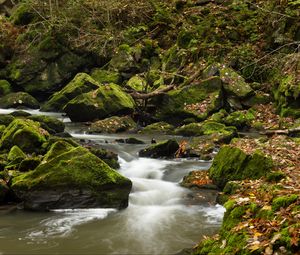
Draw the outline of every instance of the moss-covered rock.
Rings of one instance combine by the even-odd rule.
[[[127,81],[126,86],[131,89],[137,91],[141,92],[143,91],[147,91],[148,88],[149,90],[148,85],[146,79],[138,75],[136,75],[132,77]]]
[[[223,122],[227,125],[235,126],[237,128],[242,129],[240,128],[250,127],[253,120],[255,120],[255,114],[254,110],[251,109],[247,111],[236,111],[230,114],[225,119],[224,117]]]
[[[33,21],[37,14],[30,6],[30,4],[26,2],[21,2],[13,8],[10,18],[10,21],[16,25],[27,25],[31,22]]]
[[[118,169],[120,166],[118,162],[118,155],[115,153],[111,151],[105,150],[107,149],[97,148],[92,147],[87,149],[89,149],[89,151],[102,160],[108,165],[112,168],[114,169]]]
[[[0,107],[3,108],[20,108],[18,107],[27,108],[38,109],[40,106],[38,101],[33,97],[27,93],[25,92],[18,92],[14,93],[10,93],[0,98]]]
[[[135,103],[131,96],[122,91],[122,90],[118,85],[114,84],[109,84],[100,86],[97,90],[82,94],[67,103],[64,110],[72,121],[76,121],[80,122],[85,121],[90,121],[99,119],[103,119],[110,116],[115,115],[119,115],[131,113],[134,109]]]
[[[213,77],[204,81],[199,84],[194,84],[187,86],[182,89],[178,89],[170,92],[166,95],[159,102],[159,111],[157,115],[158,118],[176,123],[177,124],[188,118],[194,118],[197,120],[203,120],[210,114],[220,109],[223,105],[222,80],[218,77]]]
[[[99,207],[120,208],[125,208],[128,204],[128,196],[131,189],[131,181],[122,176],[97,157],[82,147],[70,147],[62,153],[59,145],[58,153],[54,153],[56,145],[55,143],[49,152],[50,156],[46,154],[47,161],[44,161],[34,170],[14,178],[12,182],[12,189],[24,203],[24,208],[32,210],[44,210],[64,208],[95,208]]]
[[[175,157],[175,154],[178,149],[179,149],[179,145],[176,140],[168,140],[150,146],[144,149],[139,152],[139,156],[143,157],[158,158],[171,158]]]
[[[174,131],[176,135],[191,136],[195,136],[210,135],[214,136],[221,142],[228,142],[234,137],[237,135],[237,131],[235,127],[228,127],[221,123],[216,122],[212,121],[205,121],[201,123],[193,123],[186,125],[184,125],[178,128]]]
[[[25,152],[33,152],[38,151],[40,146],[48,139],[49,135],[47,131],[41,128],[39,123],[31,120],[16,119],[9,124],[9,125],[4,131],[1,138],[1,148],[8,149],[15,145],[16,145],[20,148]]]
[[[51,116],[39,115],[32,115],[27,118],[40,123],[42,128],[46,130],[51,134],[61,133],[64,132],[65,126],[65,124],[61,121],[56,118]]]
[[[106,70],[105,70],[98,68],[94,68],[90,74],[91,77],[99,83],[102,84],[110,84],[108,83],[120,84],[122,79],[121,80],[121,75],[117,72]]]
[[[217,186],[223,189],[228,181],[248,179],[257,179],[267,174],[273,168],[273,164],[271,159],[266,157],[258,151],[252,154],[253,155],[248,155],[241,150],[230,146],[223,146],[218,153],[214,159],[212,165],[209,170],[210,174],[210,177]]]
[[[3,96],[9,94],[11,91],[11,86],[9,82],[5,80],[0,80],[0,96]]]
[[[62,111],[64,106],[71,100],[78,96],[82,94],[96,89],[99,88],[100,84],[87,74],[85,73],[78,73],[71,82],[68,83],[63,89],[58,92],[54,93],[52,96],[41,108],[42,111]]]
[[[139,133],[144,134],[167,134],[171,133],[174,129],[174,126],[168,123],[164,122],[155,122],[157,123],[153,123],[149,125],[148,125],[142,129]]]
[[[133,130],[137,128],[136,124],[130,116],[119,117],[117,116],[112,116],[114,117],[105,118],[107,119],[97,121],[91,124],[91,125],[88,132],[91,133],[116,133],[128,131]]]

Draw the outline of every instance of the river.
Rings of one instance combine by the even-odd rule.
[[[142,136],[136,136],[147,143],[146,145],[137,145],[116,143],[114,139],[132,136],[124,134],[120,135],[86,135],[81,125],[70,123],[65,117],[66,131],[71,133],[75,138],[88,140],[118,153],[120,166],[119,172],[132,180],[133,188],[130,195],[128,208],[119,211],[114,209],[90,209],[68,210],[57,210],[47,213],[31,212],[19,210],[6,211],[0,210],[0,254],[173,254],[184,248],[193,246],[206,235],[213,235],[219,231],[225,209],[220,205],[196,204],[190,203],[187,198],[190,191],[178,185],[183,176],[192,170],[208,169],[210,162],[183,159],[169,160],[150,159],[138,157],[138,151],[148,145],[152,137]],[[10,110],[1,110],[0,114],[7,113]],[[28,111],[36,115],[39,111]],[[159,140],[165,137],[154,137]],[[51,114],[58,117],[58,114]]]

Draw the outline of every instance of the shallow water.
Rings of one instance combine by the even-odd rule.
[[[67,131],[71,132],[77,139],[86,139],[119,153],[120,172],[132,180],[133,185],[128,208],[120,211],[113,209],[97,209],[59,210],[47,213],[28,212],[17,210],[10,212],[0,212],[0,254],[173,254],[184,248],[193,246],[197,242],[205,235],[211,235],[217,232],[220,226],[225,208],[218,205],[189,205],[186,198],[190,191],[179,186],[178,183],[189,171],[197,169],[207,169],[211,163],[192,160],[164,160],[141,158],[137,157],[137,152],[147,145],[140,145],[120,144],[115,142],[116,138],[127,137],[131,135],[84,135],[79,125],[68,124]],[[152,137],[142,136],[137,137],[149,143]]]

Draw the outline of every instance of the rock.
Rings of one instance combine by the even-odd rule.
[[[255,111],[252,109],[251,109],[247,111],[246,110],[242,111],[236,111],[230,114],[225,118],[224,117],[223,122],[227,125],[235,126],[236,128],[240,129],[246,127],[250,127],[253,120],[255,120]]]
[[[78,96],[82,94],[96,89],[99,88],[100,84],[87,74],[85,73],[78,73],[71,82],[68,83],[63,89],[58,92],[54,93],[51,97],[41,108],[42,111],[62,111],[64,106],[71,100]]]
[[[248,108],[252,107],[256,105],[263,104],[267,104],[271,102],[272,102],[272,98],[270,94],[259,91],[255,91],[254,93],[255,94],[250,97],[242,101],[242,105]]]
[[[198,84],[194,84],[187,86],[182,89],[178,89],[173,91],[168,92],[157,104],[159,104],[159,111],[157,115],[158,119],[166,120],[170,123],[178,124],[183,122],[183,120],[189,118],[193,118],[200,121],[206,119],[208,115],[220,109],[223,105],[223,101],[222,82],[219,77],[214,77]]]
[[[174,126],[165,122],[158,122],[148,125],[142,129],[139,133],[144,134],[169,134],[174,130]]]
[[[25,92],[19,92],[15,93],[11,93],[4,96],[0,98],[0,107],[5,109],[10,108],[20,108],[18,107],[27,108],[36,109],[40,108],[39,102],[34,98],[32,96]]]
[[[128,137],[130,138],[125,139],[125,143],[130,144],[146,144],[144,142],[138,139],[133,137]]]
[[[72,121],[78,122],[91,121],[99,119],[103,119],[113,115],[122,115],[131,113],[134,109],[135,103],[131,96],[122,91],[119,85],[113,84],[106,85],[100,86],[97,90],[82,94],[67,103],[64,110]]]
[[[273,166],[272,160],[264,155],[258,151],[250,155],[247,154],[240,149],[229,146],[223,146],[215,157],[213,161],[212,165],[209,170],[209,175],[215,185],[216,184],[219,188],[223,189],[228,181],[240,180],[249,179],[257,179],[265,175],[270,172]]]
[[[27,117],[31,116],[31,114],[25,111],[21,110],[16,110],[18,111],[15,111],[9,114],[15,117]]]
[[[61,121],[56,118],[51,116],[39,115],[33,115],[27,118],[40,123],[42,128],[46,130],[51,134],[61,133],[64,132],[65,126],[65,124]]]
[[[138,152],[140,157],[161,158],[174,158],[175,156],[176,151],[179,149],[179,145],[176,140],[168,140],[153,145],[144,149]]]
[[[202,136],[198,137],[195,137],[190,140],[186,148],[185,154],[182,156],[186,155],[186,157],[197,157],[201,159],[199,160],[205,160],[207,161],[212,160],[214,151],[216,146],[211,136]]]
[[[109,151],[105,149],[92,147],[88,147],[89,151],[102,160],[108,165],[112,168],[115,169],[121,168],[118,162],[118,155],[115,153],[111,151]]]
[[[220,142],[228,142],[234,137],[237,135],[237,131],[235,127],[229,126],[229,127],[224,125],[224,124],[212,121],[205,121],[201,123],[193,123],[186,125],[184,125],[176,129],[174,132],[176,135],[191,136],[195,136],[210,135],[215,138],[212,140],[217,140]]]
[[[105,118],[107,119],[97,121],[91,124],[90,129],[89,127],[88,133],[116,133],[128,131],[131,131],[137,128],[136,124],[130,116],[119,117],[117,116],[112,116],[114,117]]]
[[[189,172],[189,174],[183,177],[183,179],[180,184],[182,186],[186,188],[190,188],[207,189],[212,189],[217,190],[217,186],[213,184],[211,179],[209,179],[208,172],[207,170],[199,170],[197,171],[193,171]]]
[[[0,96],[3,96],[9,94],[11,91],[11,86],[9,82],[5,80],[0,80]]]
[[[101,68],[96,68],[94,69],[93,69],[90,75],[90,76],[100,84],[107,84],[112,83],[121,85],[121,79],[122,81],[120,74],[117,72],[107,70],[99,69]]]
[[[138,75],[136,75],[132,77],[127,81],[126,86],[130,89],[141,92],[146,91],[147,91],[147,83],[146,79],[145,79]]]
[[[28,51],[22,53],[22,55],[18,54],[14,57],[6,67],[7,74],[14,85],[18,88],[22,88],[24,91],[29,93],[39,100],[45,100],[55,91],[59,90],[61,86],[70,80],[81,68],[89,65],[93,60],[93,59],[82,54],[78,55],[66,48],[58,42],[57,38],[46,36],[44,40],[39,45],[32,47],[30,47]]]
[[[80,147],[68,147],[63,151],[60,150],[61,146],[54,143],[50,150],[45,156],[43,162],[34,170],[14,178],[12,182],[12,189],[23,202],[25,209],[34,210],[66,209],[79,208],[125,208],[128,204],[128,196],[132,185],[130,180],[122,176],[97,157],[84,148]],[[55,147],[59,149],[57,154]]]
[[[31,120],[15,119],[9,125],[4,131],[1,138],[1,147],[6,149],[10,148],[15,145],[16,145],[25,152],[29,152],[29,153],[33,152],[38,151],[43,142],[47,141],[49,134],[47,131],[41,128],[39,123]]]

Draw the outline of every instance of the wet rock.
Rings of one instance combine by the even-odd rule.
[[[49,133],[41,127],[39,123],[31,120],[15,119],[9,125],[4,131],[1,138],[1,147],[6,149],[10,148],[15,145],[16,145],[25,152],[33,152],[37,151],[43,142],[47,141],[48,137],[49,137]]]
[[[42,210],[74,208],[125,208],[128,204],[128,196],[132,185],[130,180],[122,176],[97,157],[91,153],[86,148],[59,145],[55,143],[51,147],[49,151],[45,156],[41,164],[34,170],[16,177],[12,181],[12,189],[23,202],[25,209],[34,210]]]
[[[117,116],[112,116],[114,117],[105,118],[107,119],[97,121],[91,124],[90,129],[89,127],[88,133],[117,133],[122,132],[135,130],[137,127],[136,123],[133,120],[130,116],[119,117]]]
[[[112,168],[115,169],[121,168],[120,167],[118,160],[118,155],[115,153],[111,151],[102,148],[90,147],[86,147],[90,150],[89,151],[102,160],[108,165]]]
[[[40,108],[39,102],[34,98],[32,96],[25,92],[17,92],[15,93],[10,93],[0,98],[0,107],[5,109],[10,108],[27,108],[36,109]]]
[[[65,124],[61,121],[56,118],[51,116],[39,115],[33,115],[27,118],[38,122],[41,124],[41,127],[48,131],[51,134],[61,133],[63,132],[65,128]]]
[[[144,142],[138,139],[133,137],[130,137],[125,139],[125,143],[130,144],[146,144]]]
[[[171,133],[174,129],[174,126],[168,123],[164,122],[155,122],[157,123],[153,123],[149,125],[148,125],[141,130],[140,129],[139,133],[144,134],[167,134]]]
[[[193,118],[196,120],[203,120],[207,118],[210,114],[220,109],[223,105],[223,101],[222,82],[219,77],[213,77],[199,84],[192,84],[183,88],[184,89],[178,89],[167,93],[158,103],[159,107],[159,111],[157,115],[158,118],[176,124],[182,123],[185,119],[189,118]]]
[[[54,93],[51,97],[41,108],[42,111],[62,111],[64,106],[71,100],[78,96],[82,94],[96,89],[99,88],[100,84],[87,74],[85,73],[78,73],[73,79],[73,80],[66,85],[63,89],[58,92]]]
[[[70,101],[65,105],[64,110],[72,121],[78,122],[91,121],[99,119],[103,119],[113,115],[122,115],[131,113],[134,109],[135,103],[131,96],[122,91],[121,87],[115,84],[110,84],[106,85],[100,86],[97,90],[82,94],[78,96]]]
[[[209,175],[215,185],[216,184],[219,188],[223,189],[228,181],[248,179],[257,179],[265,175],[270,172],[273,167],[272,159],[265,157],[262,153],[258,151],[250,155],[247,154],[238,148],[232,147],[227,145],[222,147],[214,159],[212,165],[209,170]]]
[[[151,146],[144,149],[139,152],[139,156],[143,157],[158,158],[171,158],[175,157],[175,154],[178,149],[179,149],[179,145],[176,140],[168,140],[158,143],[154,144]]]

